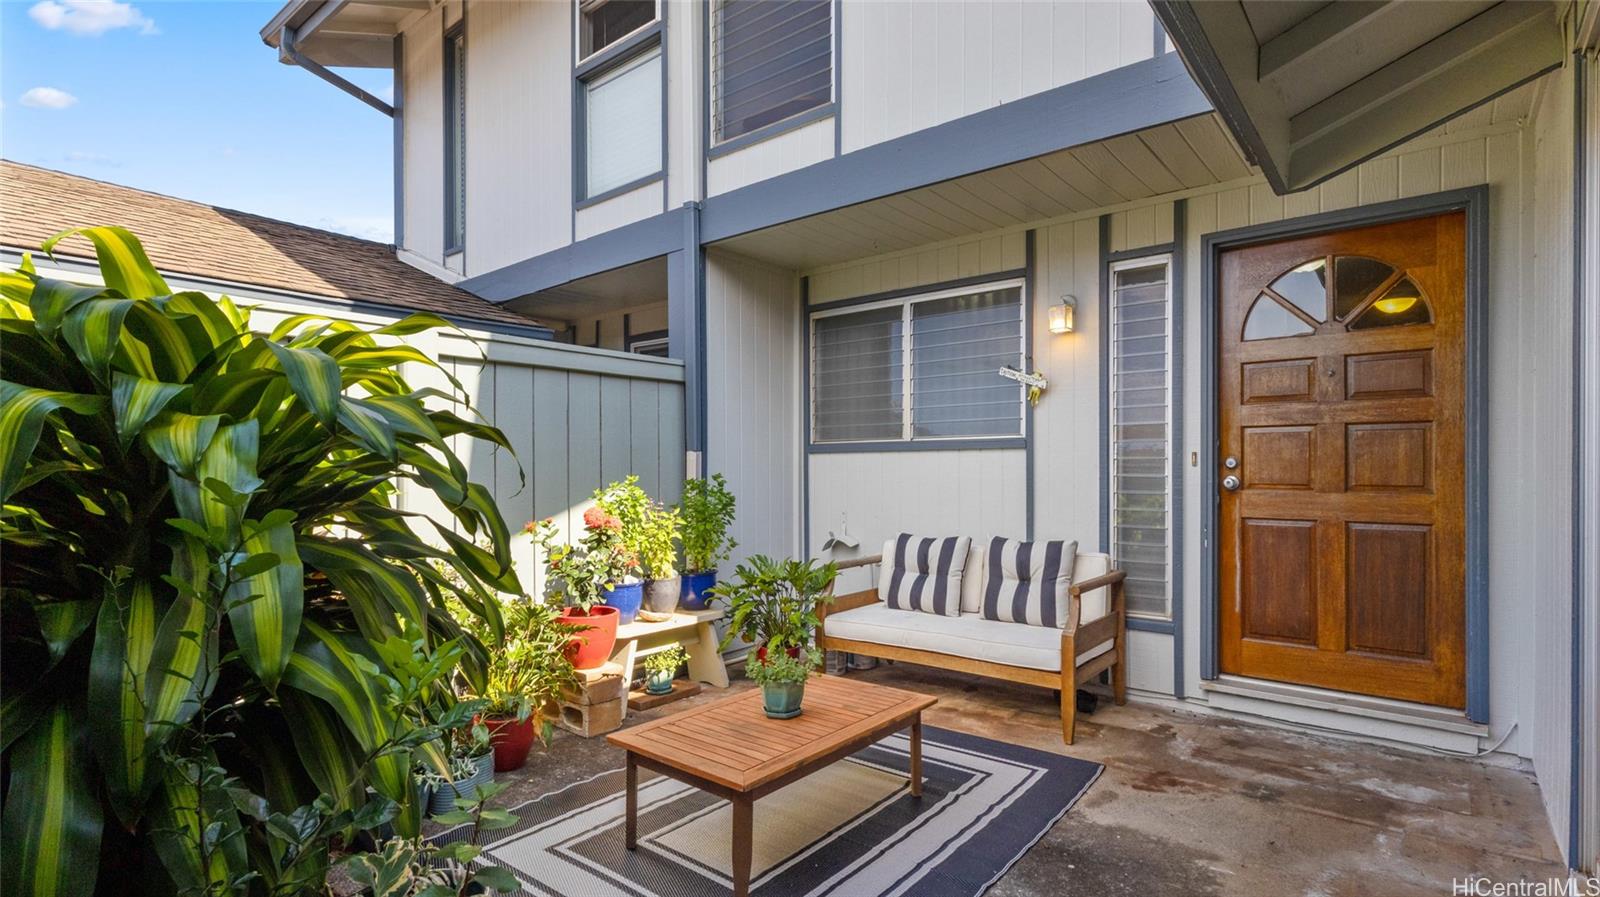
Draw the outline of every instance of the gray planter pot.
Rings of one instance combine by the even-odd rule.
[[[428,815],[436,815],[453,811],[456,807],[458,801],[469,802],[475,799],[479,786],[493,781],[494,767],[494,755],[490,753],[474,759],[475,769],[472,775],[452,782],[446,782],[438,786],[430,796],[428,804]]]
[[[801,715],[805,682],[797,683],[763,684],[762,689],[765,713],[768,717],[778,719],[789,719]]]
[[[678,606],[681,593],[680,578],[675,576],[669,579],[649,580],[644,585],[644,608],[653,614],[664,616],[674,613]]]

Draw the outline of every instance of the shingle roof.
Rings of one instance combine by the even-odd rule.
[[[116,224],[138,235],[155,265],[165,273],[229,281],[317,297],[349,300],[440,314],[457,319],[539,326],[539,322],[503,308],[439,280],[397,259],[389,245],[0,159],[0,244],[35,252],[46,238],[71,227]],[[94,257],[88,241],[69,240],[57,247],[58,256]]]

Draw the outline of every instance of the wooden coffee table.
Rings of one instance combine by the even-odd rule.
[[[802,715],[788,720],[768,719],[763,712],[761,690],[755,689],[608,735],[608,743],[626,750],[626,847],[636,848],[637,780],[640,766],[695,786],[732,802],[733,893],[738,897],[748,896],[752,861],[752,813],[755,800],[835,762],[901,729],[910,728],[910,794],[921,795],[921,712],[936,703],[935,697],[826,675],[811,679],[806,686]]]

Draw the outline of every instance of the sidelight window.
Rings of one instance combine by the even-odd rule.
[[[1129,614],[1164,619],[1171,617],[1171,412],[1172,368],[1170,258],[1163,256],[1113,264],[1110,273],[1110,424],[1109,445],[1111,550],[1119,568],[1127,572],[1126,591]]]

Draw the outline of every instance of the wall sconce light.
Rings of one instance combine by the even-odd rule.
[[[1060,304],[1049,307],[1048,312],[1048,328],[1051,333],[1057,334],[1072,333],[1075,328],[1075,310],[1076,302],[1075,297],[1069,295],[1063,297]]]

